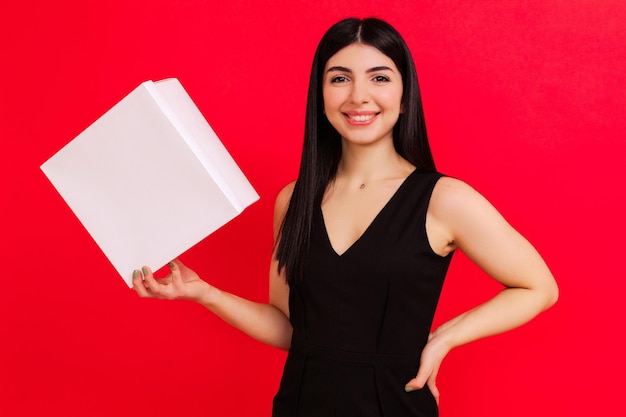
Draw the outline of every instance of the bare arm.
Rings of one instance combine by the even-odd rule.
[[[289,319],[288,303],[289,289],[282,274],[278,274],[277,261],[272,257],[270,269],[270,290],[269,303],[257,303],[218,289],[204,281],[193,271],[177,260],[170,263],[170,273],[167,277],[159,279],[155,278],[149,268],[145,267],[141,271],[135,271],[133,279],[133,287],[140,297],[174,299],[185,299],[197,302],[204,306],[231,325],[263,343],[287,350],[290,346],[292,329]],[[276,237],[281,223],[287,208],[293,187],[288,185],[279,194],[276,201],[274,217],[274,232]]]
[[[416,378],[407,383],[407,390],[420,389],[426,382],[434,395],[438,396],[435,380],[441,361],[451,349],[478,339],[504,332],[524,324],[556,302],[558,295],[558,288],[553,277],[546,264],[531,244],[512,227],[507,222],[487,200],[463,182],[450,178],[443,178],[436,186],[429,209],[432,228],[439,237],[443,236],[449,250],[459,248],[484,271],[503,285],[504,289],[488,301],[443,324],[432,333],[422,355],[422,364]]]

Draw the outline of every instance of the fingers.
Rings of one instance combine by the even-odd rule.
[[[405,385],[405,391],[407,392],[411,392],[415,390],[419,390],[423,388],[425,384],[425,381],[420,381],[417,377],[412,379]]]
[[[140,297],[147,298],[167,298],[164,290],[168,287],[160,283],[154,276],[150,268],[145,265],[140,271],[136,269],[133,273],[133,277],[132,281],[134,289]],[[168,279],[164,279],[165,282]]]
[[[142,273],[138,270],[134,270],[136,271],[133,271],[133,275],[132,280],[133,288],[137,293],[139,296],[145,298],[145,297],[149,297],[146,286],[144,285]]]
[[[182,264],[177,258],[168,264],[170,269],[170,273],[171,281],[174,286],[176,290],[181,291],[183,286],[183,282],[181,270]]]
[[[418,390],[423,389],[425,384],[427,386],[436,401],[437,404],[439,404],[439,398],[440,394],[435,382],[436,378],[433,374],[425,383],[422,378],[418,373],[418,377],[412,379],[406,384],[405,389],[406,392],[410,392]]]
[[[405,389],[406,392],[411,392],[415,390],[423,389],[425,385],[427,386],[437,403],[439,405],[439,391],[436,385],[436,379],[438,372],[438,367],[427,366],[426,361],[423,361],[420,366],[416,377],[412,379],[406,384]]]
[[[161,286],[154,277],[150,268],[146,266],[142,267],[143,283],[148,292],[155,295],[159,294],[159,290]]]
[[[418,383],[415,378],[412,378],[405,386],[405,391],[407,392],[411,392],[415,390],[418,390],[422,388]]]
[[[170,272],[166,277],[157,279],[153,275],[152,271],[147,267],[143,267],[141,271],[135,271],[133,275],[133,287],[137,293],[141,297],[166,299],[170,300],[177,299],[183,299],[195,301],[206,289],[207,284],[203,281],[196,274],[177,259],[168,264]]]
[[[419,368],[418,372],[415,378],[411,379],[405,386],[405,391],[410,392],[416,390],[422,389],[432,375],[432,369],[428,368],[422,363]]]
[[[151,298],[172,299],[177,298],[185,292],[185,285],[183,277],[183,273],[186,268],[177,258],[168,264],[170,272],[166,277],[160,278],[156,278],[149,267],[145,266],[138,270],[134,271],[133,276],[133,289],[137,292],[139,296],[146,298]]]
[[[437,404],[439,404],[439,398],[440,394],[435,382],[435,378],[430,378],[427,384],[427,385],[431,393],[435,399]]]

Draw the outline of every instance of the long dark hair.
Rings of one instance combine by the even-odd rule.
[[[322,78],[326,62],[341,49],[355,43],[362,43],[376,48],[391,59],[401,73],[403,86],[402,112],[393,130],[393,139],[396,152],[419,169],[425,171],[435,171],[435,166],[428,142],[415,65],[407,45],[399,33],[387,23],[375,18],[360,19],[348,18],[333,25],[322,38],[316,50],[312,67],[308,92],[304,141],[299,174],[279,235],[276,252],[279,270],[285,269],[288,283],[302,277],[309,249],[313,215],[316,206],[320,204],[326,187],[334,178],[341,155],[341,137],[323,114]]]

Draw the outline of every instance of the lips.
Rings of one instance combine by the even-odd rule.
[[[379,113],[375,112],[351,111],[343,113],[347,120],[351,125],[360,125],[360,126],[369,124],[377,117]]]
[[[348,115],[349,118],[356,121],[362,122],[367,121],[371,119],[376,115],[373,114],[371,115],[362,115],[352,116]]]

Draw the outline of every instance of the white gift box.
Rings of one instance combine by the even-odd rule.
[[[177,79],[167,79],[159,82],[145,81],[40,167],[128,285],[132,286],[132,271],[144,265],[159,269],[239,214],[260,198]]]

